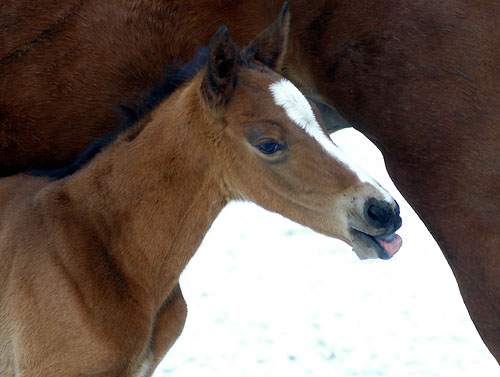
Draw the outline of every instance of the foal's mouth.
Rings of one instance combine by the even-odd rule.
[[[352,245],[354,251],[360,259],[365,259],[378,258],[386,260],[392,258],[399,250],[402,244],[402,240],[400,236],[395,233],[380,235],[371,235],[353,228],[351,228],[351,233],[353,236],[353,241]]]

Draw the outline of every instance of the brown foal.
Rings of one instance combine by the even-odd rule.
[[[0,370],[1,377],[67,377],[71,376],[136,377],[149,376],[180,334],[186,317],[186,307],[178,283],[179,275],[195,252],[214,219],[228,201],[235,199],[251,201],[325,234],[339,238],[351,244],[360,257],[391,258],[402,242],[394,233],[401,223],[397,204],[379,185],[358,169],[351,167],[317,121],[317,113],[295,86],[272,70],[280,71],[287,48],[289,16],[285,7],[280,18],[239,52],[224,27],[217,32],[205,53],[181,72],[185,82],[176,89],[164,90],[163,97],[106,146],[91,150],[80,166],[46,176],[20,174],[0,180]]]

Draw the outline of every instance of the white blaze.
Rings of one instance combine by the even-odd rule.
[[[270,89],[276,104],[284,108],[285,112],[292,121],[306,131],[306,133],[315,139],[327,153],[350,168],[358,177],[360,181],[369,183],[378,188],[384,195],[387,201],[393,201],[392,197],[372,178],[359,167],[349,160],[341,149],[333,143],[333,142],[325,133],[320,126],[308,101],[295,85],[284,78],[270,85]]]

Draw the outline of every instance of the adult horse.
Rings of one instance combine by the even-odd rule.
[[[3,377],[69,377],[74,376],[149,377],[182,330],[187,310],[178,283],[180,273],[194,253],[217,215],[229,200],[237,199],[250,200],[325,234],[346,240],[361,256],[389,258],[396,252],[402,241],[394,232],[401,224],[398,205],[388,193],[361,171],[351,167],[317,121],[311,105],[294,85],[269,68],[280,69],[282,55],[286,52],[289,21],[286,9],[277,21],[239,54],[224,26],[214,36],[208,49],[148,97],[146,109],[135,116],[125,130],[97,153],[93,146],[78,166],[56,171],[51,178],[20,174],[0,180],[0,372]]]
[[[330,115],[337,109],[353,126],[371,139],[383,153],[389,173],[397,186],[424,222],[442,249],[457,280],[463,299],[482,338],[496,358],[500,360],[500,159],[500,96],[499,73],[500,29],[499,25],[500,1],[434,0],[425,1],[405,0],[289,0],[293,16],[289,51],[285,59],[285,75]],[[100,1],[60,0],[6,0],[0,6],[1,41],[0,48],[0,167],[3,175],[34,167],[58,166],[73,158],[93,139],[109,132],[108,125],[119,123],[113,105],[137,101],[137,97],[160,77],[161,67],[180,61],[186,61],[200,44],[206,44],[219,23],[228,24],[237,43],[244,44],[279,12],[281,1],[205,0],[114,0]],[[330,130],[340,126],[333,116]]]

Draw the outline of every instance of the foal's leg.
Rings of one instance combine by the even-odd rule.
[[[152,363],[150,371],[150,376],[152,374],[167,352],[172,346],[180,335],[184,326],[187,314],[187,307],[180,288],[179,284],[177,283],[169,298],[162,308],[158,315],[153,336],[153,343],[151,351]]]

